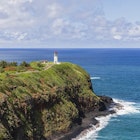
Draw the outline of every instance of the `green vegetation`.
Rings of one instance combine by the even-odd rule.
[[[1,118],[0,125],[0,139],[17,139],[17,137],[20,139],[42,139],[43,137],[48,138],[54,133],[59,132],[65,132],[69,130],[73,125],[80,122],[82,117],[84,117],[84,113],[90,110],[94,110],[96,105],[100,102],[100,99],[93,93],[90,78],[86,71],[80,67],[76,65],[69,63],[62,63],[58,65],[55,65],[51,63],[44,64],[40,62],[31,62],[30,64],[23,62],[19,65],[16,63],[9,64],[2,62],[0,66],[2,68],[4,68],[4,72],[0,76],[0,114]],[[11,72],[11,70],[5,70],[10,67],[16,68]]]
[[[4,75],[10,75],[19,73],[28,72],[38,71],[45,70],[46,66],[48,66],[50,63],[43,64],[42,62],[34,62],[28,63],[24,61],[19,64],[16,62],[12,62],[0,61],[0,79],[4,77],[6,76]]]

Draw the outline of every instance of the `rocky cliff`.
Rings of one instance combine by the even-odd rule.
[[[82,121],[86,114],[90,112],[96,112],[106,110],[108,105],[113,101],[109,98],[104,98],[96,96],[93,91],[91,82],[90,77],[85,70],[78,66],[70,63],[63,63],[58,65],[54,65],[46,70],[30,72],[23,72],[11,75],[7,75],[0,78],[0,139],[21,140],[40,140],[53,139],[59,136],[63,133],[66,133],[74,127],[82,124]]]

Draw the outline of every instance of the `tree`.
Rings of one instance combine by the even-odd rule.
[[[7,67],[8,63],[5,61],[0,61],[0,67],[4,68]]]
[[[20,66],[25,67],[29,67],[30,65],[30,64],[24,61],[20,64]]]
[[[12,62],[8,64],[11,66],[17,66],[17,62]]]

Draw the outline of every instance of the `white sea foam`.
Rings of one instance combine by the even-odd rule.
[[[89,79],[94,80],[98,80],[102,78],[100,77],[92,77]]]
[[[139,105],[138,107],[136,103],[132,102],[127,102],[122,100],[114,99],[113,99],[115,103],[119,104],[119,106],[115,106],[113,109],[115,110],[117,115],[121,115],[130,114],[140,113],[140,109]]]
[[[96,118],[99,122],[95,127],[94,124],[91,128],[84,131],[78,136],[75,138],[71,140],[91,140],[89,139],[92,135],[92,140],[96,140],[96,139],[98,135],[98,133],[99,131],[107,126],[109,121],[112,116],[113,115],[107,115],[109,116],[97,117]]]
[[[140,106],[137,104],[133,102],[127,102],[122,100],[114,99],[113,98],[114,102],[118,105],[112,107],[111,110],[115,110],[116,113],[115,114],[111,114],[107,116],[97,117],[96,118],[99,122],[99,124],[95,126],[93,126],[89,129],[82,132],[80,135],[73,139],[74,140],[90,140],[90,137],[92,137],[92,140],[96,140],[96,139],[98,136],[98,132],[107,126],[109,122],[112,117],[116,117],[122,115],[129,114],[133,114],[140,113]]]

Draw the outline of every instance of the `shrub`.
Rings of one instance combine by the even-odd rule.
[[[29,67],[30,65],[30,64],[24,61],[20,64],[20,66],[25,67]]]

